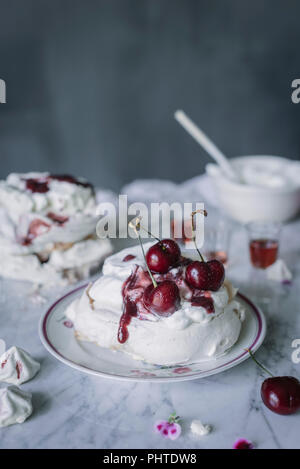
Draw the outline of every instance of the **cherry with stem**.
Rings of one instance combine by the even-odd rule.
[[[140,223],[141,217],[137,217],[135,220],[135,226],[132,221],[129,222],[129,226],[134,230],[137,235],[140,245],[143,254],[144,260],[145,258],[146,267],[154,287],[155,288],[157,287],[157,283],[153,276],[152,272],[150,270],[148,265],[146,261],[146,257],[142,241],[140,235],[139,230],[140,232],[141,227]]]
[[[261,397],[264,404],[273,412],[282,415],[288,415],[296,413],[300,407],[300,383],[297,378],[290,376],[275,376],[256,359],[250,349],[246,349],[250,356],[258,366],[266,372],[270,377],[264,380],[261,386]]]
[[[198,209],[200,210],[196,210],[191,213],[192,225],[192,239],[194,243],[195,247],[195,248],[197,251],[201,260],[201,262],[205,262],[205,261],[197,245],[196,240],[196,231],[195,227],[194,218],[197,213],[200,213],[204,215],[204,217],[207,217],[207,211],[203,209]]]
[[[194,261],[189,264],[186,269],[186,280],[188,284],[194,288],[202,290],[208,290],[217,291],[221,286],[224,280],[225,272],[223,264],[219,261],[215,259],[206,262],[197,246],[195,232],[194,217],[197,213],[201,213],[205,216],[207,216],[206,210],[198,210],[191,213],[192,218],[193,240],[196,249],[200,257],[200,261]]]
[[[145,228],[140,225],[141,217],[136,217],[136,224],[134,228],[139,230],[142,229],[147,233],[158,241],[158,242],[151,246],[147,252],[145,257],[147,265],[152,272],[157,273],[163,274],[165,273],[180,260],[181,253],[180,249],[178,245],[174,240],[170,239],[163,239],[161,240],[153,235],[152,233]],[[130,225],[132,228],[132,221]]]
[[[274,375],[256,359],[253,353],[250,349],[245,349],[249,354],[253,361],[263,370],[272,377],[274,377]]]
[[[138,237],[148,272],[152,282],[144,291],[143,296],[143,302],[146,308],[152,313],[163,317],[167,317],[174,313],[178,308],[180,304],[180,295],[179,290],[175,282],[169,280],[165,280],[157,283],[149,267],[140,235],[140,217],[138,217],[135,222],[135,226],[131,221],[129,225],[135,230]]]

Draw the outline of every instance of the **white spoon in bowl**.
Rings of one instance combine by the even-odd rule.
[[[217,163],[222,169],[226,176],[232,180],[239,181],[239,178],[237,174],[233,169],[229,161],[226,157],[208,137],[182,110],[177,110],[174,115],[175,118],[192,137],[198,142]]]

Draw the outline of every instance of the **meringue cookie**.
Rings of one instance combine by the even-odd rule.
[[[0,427],[3,427],[15,424],[16,423],[22,423],[31,415],[33,410],[32,403],[32,394],[22,390],[16,386],[10,386],[5,389],[0,389]]]
[[[190,428],[192,433],[197,436],[199,437],[204,436],[211,432],[212,428],[210,425],[205,425],[199,420],[192,420]]]
[[[283,260],[279,259],[269,267],[266,270],[268,279],[279,282],[291,282],[292,278],[292,275],[290,271]]]
[[[27,352],[20,348],[13,346],[3,354],[0,358],[0,381],[13,384],[19,385],[33,378],[40,369],[40,364],[30,356]]]

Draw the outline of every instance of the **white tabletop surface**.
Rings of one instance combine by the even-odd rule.
[[[300,448],[299,430],[300,413],[290,416],[275,415],[263,405],[260,396],[260,388],[264,375],[253,362],[249,360],[223,373],[199,380],[166,384],[121,382],[86,375],[64,365],[48,354],[41,344],[38,334],[38,323],[40,316],[56,298],[73,288],[41,291],[47,303],[39,304],[30,284],[4,280],[2,284],[3,293],[0,304],[0,337],[6,341],[7,347],[17,345],[31,353],[41,364],[41,370],[35,378],[21,386],[24,390],[33,392],[34,414],[24,423],[0,429],[0,448],[226,448],[230,448],[239,436],[251,440],[257,448]],[[265,341],[256,357],[276,374],[300,377],[300,364],[294,364],[291,359],[293,339],[300,338],[300,260],[299,237],[300,222],[296,221],[285,226],[281,242],[281,257],[286,261],[294,276],[292,286],[275,285],[273,300],[265,311],[268,329]],[[230,263],[227,273],[241,292],[251,295],[251,289],[246,235],[243,228],[236,226],[231,243],[230,254]],[[183,419],[183,432],[181,437],[175,441],[166,440],[152,431],[155,420],[167,418],[175,410]],[[190,421],[195,418],[212,425],[213,430],[209,435],[196,439],[189,431]]]

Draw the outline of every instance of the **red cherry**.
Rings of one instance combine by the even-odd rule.
[[[209,266],[211,273],[211,283],[210,290],[215,291],[216,291],[220,288],[223,283],[225,276],[225,270],[223,264],[218,260],[214,259],[207,262]]]
[[[171,266],[175,264],[179,260],[181,252],[179,247],[177,243],[170,239],[165,239],[160,241],[149,248],[146,255],[146,262],[150,270],[154,272],[163,274],[167,272]]]
[[[179,246],[174,240],[170,239],[163,239],[161,242],[161,243],[163,247],[168,253],[171,258],[172,262],[172,264],[175,264],[179,259],[181,255],[181,251]]]
[[[208,290],[217,291],[223,283],[225,275],[225,271],[222,263],[216,260],[212,260],[208,262],[194,261],[189,264],[186,269],[186,279],[189,285],[195,288],[203,290]]]
[[[300,407],[300,383],[298,379],[288,376],[284,376],[282,377],[272,377],[267,379],[262,383],[261,390],[261,396],[264,403],[270,410],[278,414],[287,415],[295,413]]]
[[[180,304],[180,297],[179,290],[175,282],[166,280],[158,283],[156,287],[152,284],[148,286],[145,290],[143,294],[143,300],[145,307],[153,313],[163,317],[167,317],[173,314],[178,308]]]
[[[208,265],[206,262],[194,261],[187,266],[186,271],[186,280],[190,286],[203,290],[210,290],[210,283],[211,273]]]
[[[151,271],[159,273],[166,273],[169,269],[171,265],[171,259],[169,255],[166,250],[163,250],[162,246],[160,243],[156,243],[156,244],[150,247],[146,254],[146,261],[148,266]]]

